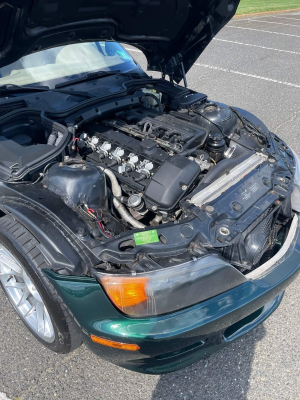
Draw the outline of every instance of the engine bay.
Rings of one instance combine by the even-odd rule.
[[[80,122],[73,131],[72,147],[69,155],[65,156],[63,161],[50,167],[43,178],[43,185],[58,195],[87,223],[89,234],[98,243],[94,251],[103,262],[97,266],[98,270],[121,272],[130,270],[138,272],[161,268],[187,262],[200,255],[216,253],[245,273],[257,267],[274,253],[279,232],[284,232],[292,217],[291,199],[293,175],[293,159],[291,151],[279,139],[262,127],[256,125],[240,114],[238,110],[219,103],[209,101],[204,95],[190,99],[190,103],[176,103],[167,95],[147,86],[134,92],[136,100],[132,106],[111,108],[105,113]]]
[[[33,184],[49,191],[67,206],[85,226],[83,235],[78,237],[86,244],[93,243],[92,253],[102,262],[97,264],[97,269],[115,273],[147,271],[181,264],[210,253],[217,254],[243,273],[253,270],[274,255],[279,243],[283,242],[293,215],[291,202],[295,169],[293,153],[284,142],[266,128],[263,123],[251,114],[224,104],[208,100],[206,95],[160,80],[153,80],[154,84],[141,84],[130,79],[124,97],[109,100],[94,107],[88,107],[56,119],[53,114],[32,110],[16,111],[3,117],[0,126],[0,151],[2,155],[0,166],[0,180],[15,188]]]

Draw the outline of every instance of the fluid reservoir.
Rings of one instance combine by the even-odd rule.
[[[82,163],[58,163],[52,166],[48,171],[43,181],[43,183],[47,188],[60,196],[69,207],[75,208],[82,204],[87,204],[89,208],[92,208],[96,210],[107,208],[107,192],[105,175],[99,168],[88,162]]]
[[[224,152],[226,148],[226,143],[221,133],[210,133],[207,140],[206,145],[206,149],[210,155],[211,159],[217,163],[218,162],[223,158]]]
[[[154,89],[153,85],[149,84],[144,88],[143,87],[142,92],[146,94],[149,93],[155,96],[160,102],[163,94],[159,92]],[[149,105],[152,106],[157,106],[156,100],[149,96],[148,97],[146,96],[149,102]]]

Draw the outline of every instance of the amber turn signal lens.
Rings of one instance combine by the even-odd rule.
[[[101,278],[101,282],[106,292],[112,301],[116,306],[122,310],[127,309],[125,308],[135,306],[138,304],[145,302],[148,298],[146,291],[147,286],[150,278],[144,277],[126,277],[106,276]]]
[[[90,335],[91,338],[93,342],[107,346],[124,350],[136,351],[140,349],[140,348],[138,345],[134,344],[127,344],[113,341],[102,338],[92,335]]]

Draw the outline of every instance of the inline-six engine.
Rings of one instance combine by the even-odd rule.
[[[208,132],[195,124],[182,121],[172,115],[163,114],[158,116],[155,112],[147,112],[141,109],[118,113],[114,119],[107,119],[99,123],[89,125],[78,143],[79,147],[83,145],[89,149],[86,159],[113,171],[122,186],[123,192],[128,195],[141,194],[146,204],[147,209],[169,213],[176,211],[179,201],[192,186],[199,176],[200,166],[210,168],[208,153],[203,164],[201,157],[196,158],[199,164],[185,156],[204,146]]]

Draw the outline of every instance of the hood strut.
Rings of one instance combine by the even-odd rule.
[[[183,77],[184,85],[186,87],[188,86],[186,76],[185,70],[183,62],[181,62],[182,73]]]

